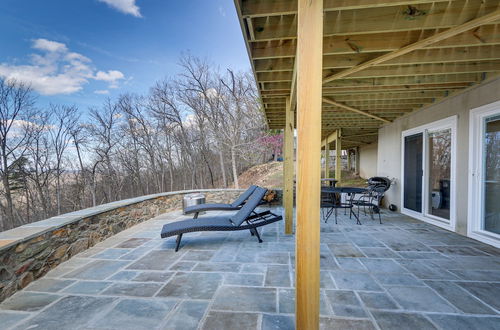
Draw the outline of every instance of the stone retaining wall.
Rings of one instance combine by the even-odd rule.
[[[25,287],[34,280],[39,278],[58,265],[80,252],[127,228],[166,212],[182,208],[182,199],[185,194],[196,192],[205,193],[207,202],[218,203],[227,203],[233,200],[240,194],[242,190],[227,189],[225,190],[210,190],[182,191],[145,196],[106,204],[70,213],[29,224],[7,231],[0,233],[0,302],[20,289]]]

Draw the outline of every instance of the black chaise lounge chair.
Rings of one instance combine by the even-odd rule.
[[[209,211],[213,211],[217,210],[222,211],[232,211],[239,210],[245,202],[258,186],[252,185],[244,192],[231,204],[215,203],[210,204],[210,203],[194,205],[194,206],[187,207],[184,211],[185,214],[190,214],[195,213],[193,219],[197,219],[200,212]]]
[[[269,211],[257,213],[254,209],[259,205],[267,190],[258,186],[238,212],[231,216],[223,217],[209,217],[198,219],[190,219],[167,224],[164,225],[161,232],[161,237],[166,238],[172,236],[177,236],[175,251],[178,251],[182,237],[184,233],[204,231],[226,231],[249,230],[252,235],[257,237],[259,243],[263,242],[256,228],[262,226],[281,220],[283,216],[279,216]]]

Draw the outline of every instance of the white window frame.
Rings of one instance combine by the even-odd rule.
[[[413,128],[402,132],[401,145],[401,188],[400,192],[401,208],[401,213],[440,227],[451,231],[455,231],[456,225],[456,166],[457,144],[456,140],[457,122],[457,115]],[[450,180],[451,184],[450,195],[450,218],[449,220],[438,217],[428,213],[429,200],[428,195],[429,191],[428,182],[429,175],[428,154],[428,140],[429,132],[440,131],[438,130],[451,129],[451,167]],[[423,174],[422,181],[422,206],[421,213],[404,207],[404,167],[405,137],[421,133],[423,139],[422,162],[422,170]]]
[[[482,188],[483,168],[482,149],[484,146],[483,136],[484,130],[484,118],[494,115],[500,114],[500,100],[471,110],[469,116],[469,155],[468,188],[468,211],[467,232],[469,237],[500,248],[500,235],[481,229],[484,209],[483,204],[483,196],[484,192]]]

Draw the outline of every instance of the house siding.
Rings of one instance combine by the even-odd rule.
[[[453,95],[438,103],[396,120],[380,129],[378,139],[377,171],[378,175],[394,178],[396,183],[386,194],[386,204],[396,204],[400,210],[401,204],[401,135],[403,131],[452,116],[457,116],[457,138],[456,177],[457,207],[456,232],[463,235],[467,235],[468,189],[469,131],[469,113],[471,109],[500,100],[500,78],[486,82],[458,94]]]

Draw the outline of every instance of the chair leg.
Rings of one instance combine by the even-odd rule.
[[[260,236],[258,230],[255,228],[250,229],[253,230],[253,231],[259,242],[260,243],[264,242],[263,241]]]
[[[179,249],[179,248],[183,234],[182,233],[178,235],[176,241],[176,246],[175,251],[176,253]]]
[[[249,230],[251,234],[251,236],[254,236],[255,235],[253,231],[253,229],[249,229]]]
[[[350,209],[351,215],[352,213],[355,217],[357,221],[356,223],[359,225],[361,225],[361,223],[359,219],[359,216],[358,218],[352,209]]]
[[[335,210],[335,224],[339,224],[337,222],[337,208],[333,209]]]
[[[379,208],[378,216],[379,214],[379,223],[382,224],[381,217],[381,213]]]
[[[194,215],[193,219],[197,219],[199,215],[199,212],[196,212]]]

